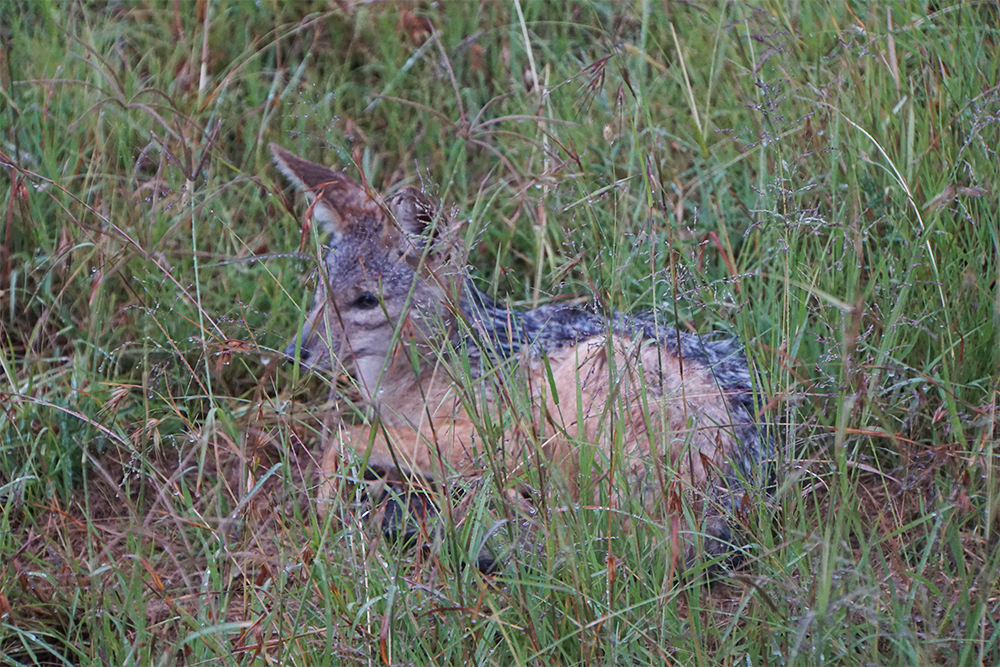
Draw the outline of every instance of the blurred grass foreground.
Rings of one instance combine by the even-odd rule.
[[[996,2],[538,2],[170,1],[94,2],[7,0],[0,11],[0,665],[292,664],[621,665],[991,665],[1000,663],[1000,572],[997,425],[1000,306],[1000,8]],[[778,483],[771,501],[747,518],[756,554],[745,568],[710,585],[671,558],[673,524],[624,520],[607,508],[540,505],[527,532],[504,517],[505,498],[487,474],[452,501],[468,505],[464,521],[447,525],[429,550],[404,550],[372,530],[348,464],[339,499],[321,520],[315,508],[315,468],[332,379],[267,362],[300,327],[322,238],[292,212],[292,193],[269,162],[268,141],[382,187],[404,182],[422,188],[460,220],[477,286],[513,306],[574,302],[606,310],[662,309],[680,328],[740,337],[769,399],[762,415],[776,434]],[[494,578],[463,565],[489,537],[504,563]]]

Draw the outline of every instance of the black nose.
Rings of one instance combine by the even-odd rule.
[[[284,355],[290,360],[295,360],[295,352],[298,345],[299,347],[299,339],[297,336],[284,350]],[[306,363],[309,361],[311,354],[309,350],[303,345],[299,348],[299,361],[302,363]]]

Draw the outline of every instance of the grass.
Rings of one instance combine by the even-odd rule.
[[[134,3],[13,2],[0,7],[0,407],[0,661],[4,664],[660,664],[998,664],[1000,656],[997,440],[1000,115],[1000,11],[995,3],[757,4],[461,2],[416,5],[250,1],[179,3],[146,0]],[[509,524],[492,537],[516,552],[492,581],[461,564],[495,528],[502,500],[488,478],[470,498],[469,520],[449,529],[434,554],[398,550],[365,526],[349,488],[324,521],[316,514],[314,465],[326,385],[283,366],[270,374],[260,360],[286,345],[308,305],[307,276],[318,244],[286,208],[284,183],[268,161],[268,140],[318,161],[362,170],[373,185],[409,181],[457,207],[480,287],[525,306],[565,298],[621,310],[658,307],[688,328],[739,335],[761,377],[780,448],[774,516],[754,529],[758,555],[746,570],[710,587],[670,566],[670,524],[623,525],[601,509],[539,513],[533,543],[521,546]]]

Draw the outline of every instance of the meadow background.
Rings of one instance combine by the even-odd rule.
[[[476,2],[20,1],[0,7],[0,664],[401,664],[964,665],[1000,663],[1000,571],[997,427],[1000,219],[1000,10],[996,2]],[[329,380],[262,363],[299,327],[319,241],[294,215],[292,193],[269,162],[268,141],[381,186],[408,181],[455,208],[480,288],[524,307],[558,301],[626,311],[657,306],[684,328],[740,336],[769,398],[765,413],[779,444],[777,489],[749,523],[756,549],[746,569],[710,586],[671,559],[670,527],[652,522],[628,529],[600,508],[538,513],[529,550],[497,513],[503,495],[483,484],[467,519],[430,552],[400,550],[366,525],[349,483],[326,521],[316,516],[314,466]],[[505,564],[493,579],[464,564],[489,534]]]

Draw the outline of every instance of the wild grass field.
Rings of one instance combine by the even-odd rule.
[[[1000,497],[997,405],[1000,374],[1000,8],[996,2],[534,2],[174,1],[90,2],[18,0],[0,8],[0,665],[290,664],[497,665],[1000,665]],[[573,302],[604,311],[658,308],[682,329],[739,336],[760,379],[778,451],[775,493],[746,515],[754,554],[744,568],[713,583],[677,564],[669,522],[626,520],[608,508],[541,504],[525,539],[490,474],[454,498],[467,512],[430,550],[400,549],[367,524],[350,467],[325,519],[316,512],[316,466],[332,381],[284,364],[265,364],[300,328],[322,239],[301,223],[304,205],[270,163],[268,141],[382,187],[405,182],[422,188],[460,220],[477,285],[514,305]],[[491,578],[467,564],[487,537],[502,562]]]

